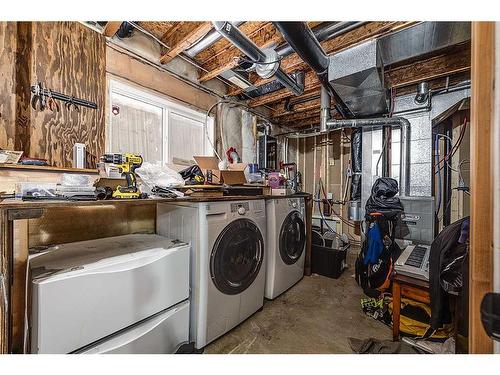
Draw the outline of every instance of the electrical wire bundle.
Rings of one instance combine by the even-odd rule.
[[[464,138],[467,125],[467,117],[464,117],[464,120],[461,125],[459,136],[456,142],[452,146],[452,139],[448,136],[444,134],[436,134],[435,143],[435,164],[438,188],[437,189],[437,194],[436,215],[438,215],[441,207],[442,200],[441,194],[442,190],[441,171],[446,167],[453,171],[458,173],[459,177],[459,182],[463,183],[463,178],[461,170],[462,166],[470,160],[466,159],[462,160],[458,163],[458,169],[453,168],[450,162],[452,158],[458,150]],[[447,140],[452,147],[446,155],[439,159],[439,139],[441,138]],[[446,213],[451,203],[451,196],[443,210],[443,215]],[[467,194],[469,193],[465,190],[462,190]]]
[[[441,160],[437,161],[436,167],[437,168],[436,175],[440,171],[447,165],[451,170],[458,171],[453,169],[449,163],[449,162],[458,150],[463,140],[465,133],[467,125],[467,117],[464,117],[464,121],[461,125],[461,129],[456,143],[452,147],[451,149]],[[447,136],[443,134],[437,134],[437,137],[442,137],[448,139],[451,145],[451,139]],[[440,166],[441,162],[443,164]]]

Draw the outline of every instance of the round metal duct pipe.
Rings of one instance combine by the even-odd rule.
[[[215,21],[213,23],[216,30],[224,37],[232,43],[252,61],[263,66],[257,73],[262,72],[264,78],[268,78],[269,72],[272,71],[278,81],[293,92],[297,96],[302,94],[304,89],[304,85],[296,81],[286,73],[279,67],[279,59],[276,59],[276,54],[264,51],[256,45],[243,33],[236,27],[227,21]],[[273,55],[276,60],[273,61]],[[275,64],[272,68],[269,66]]]

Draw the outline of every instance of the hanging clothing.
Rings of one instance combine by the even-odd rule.
[[[432,311],[430,325],[432,329],[437,330],[445,324],[451,322],[451,315],[449,309],[449,294],[443,287],[442,276],[446,276],[445,281],[445,285],[452,286],[458,278],[454,277],[452,282],[448,281],[450,273],[448,270],[454,259],[458,257],[466,258],[464,255],[465,251],[464,246],[459,246],[459,239],[466,241],[468,236],[465,232],[468,232],[468,227],[469,217],[465,217],[449,225],[440,232],[431,245],[429,260],[429,287],[431,306]]]
[[[368,242],[368,246],[366,250],[364,261],[365,265],[371,264],[375,264],[377,263],[384,248],[384,244],[383,244],[381,231],[378,223],[374,223],[372,227],[369,229],[367,237]]]

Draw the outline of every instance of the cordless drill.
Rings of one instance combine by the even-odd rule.
[[[106,154],[101,157],[101,160],[105,163],[113,163],[125,177],[127,182],[127,186],[118,186],[113,192],[112,197],[122,199],[140,198],[141,194],[137,187],[137,182],[135,172],[135,170],[141,166],[143,162],[143,159],[141,155],[127,153],[123,154]]]

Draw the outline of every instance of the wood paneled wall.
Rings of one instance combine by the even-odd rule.
[[[85,143],[87,147],[87,165],[93,168],[100,155],[104,152],[105,134],[105,100],[106,80],[105,76],[106,62],[106,44],[103,36],[76,22],[9,22],[0,24],[0,71],[2,75],[0,103],[2,131],[0,129],[0,148],[23,150],[27,156],[47,159],[50,165],[61,167],[72,167],[72,150],[74,143]],[[79,112],[74,110],[68,111],[63,105],[59,113],[48,111],[35,111],[30,106],[31,95],[29,87],[37,82],[42,82],[44,86],[58,92],[89,100],[97,103],[98,110],[81,107]]]
[[[15,71],[16,41],[17,24],[13,22],[0,22],[0,148],[7,149],[14,149],[15,145],[16,132],[15,121]]]
[[[98,110],[82,107],[79,112],[62,108],[58,114],[48,111],[40,112],[32,111],[31,122],[30,149],[30,156],[49,159],[51,165],[69,167],[72,163],[72,150],[74,143],[85,143],[87,147],[88,161],[89,166],[95,166],[96,161],[104,151],[105,131],[104,117],[105,97],[105,69],[106,65],[105,54],[105,42],[104,37],[76,22],[35,22],[33,26],[32,34],[33,44],[31,82],[43,82],[51,89],[71,95],[97,103]]]

